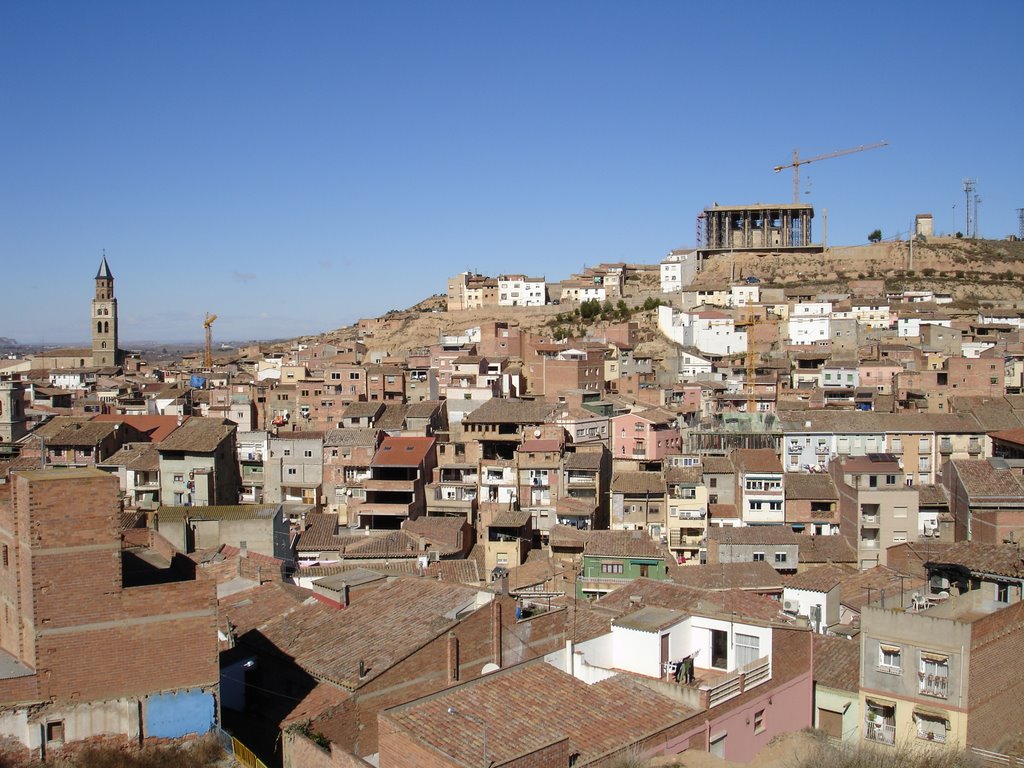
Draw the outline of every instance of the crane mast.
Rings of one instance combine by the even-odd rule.
[[[212,368],[212,325],[217,318],[217,314],[206,313],[203,325],[205,338],[204,349],[204,368]]]
[[[799,157],[798,149],[794,148],[793,153],[793,162],[788,164],[776,166],[772,170],[777,173],[788,168],[793,168],[794,178],[794,203],[799,203],[799,169],[801,165],[856,153],[887,146],[888,142],[884,140],[876,143],[837,151],[803,159]]]

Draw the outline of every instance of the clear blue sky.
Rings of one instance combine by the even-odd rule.
[[[1018,231],[1016,208],[1024,206],[1022,2],[843,3],[537,2],[34,2],[0,4],[0,242],[5,286],[0,333],[27,343],[86,340],[93,278],[104,247],[117,282],[123,340],[201,338],[204,311],[217,312],[216,338],[270,338],[327,330],[445,291],[445,276],[468,268],[487,273],[522,271],[557,280],[598,261],[658,261],[672,248],[695,244],[695,216],[705,205],[790,201],[792,172],[772,173],[798,146],[804,157],[888,139],[886,148],[805,166],[802,198],[828,213],[830,244],[861,243],[876,226],[887,236],[907,230],[916,212],[933,212],[938,232],[964,228],[962,178],[979,178],[981,234],[998,238]]]

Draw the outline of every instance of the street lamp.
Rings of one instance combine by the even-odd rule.
[[[473,715],[459,711],[453,707],[447,707],[447,713],[452,716],[461,717],[474,723],[481,726],[483,735],[483,768],[489,768],[490,763],[488,759],[487,744],[487,723]]]

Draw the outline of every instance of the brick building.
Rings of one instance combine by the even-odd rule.
[[[6,618],[0,627],[0,646],[4,672],[0,679],[0,734],[13,746],[42,758],[74,742],[104,740],[133,743],[149,737],[173,737],[210,730],[216,719],[218,680],[216,585],[158,535],[143,529],[119,533],[118,479],[93,468],[16,472],[0,498],[0,543],[3,555],[0,588]]]

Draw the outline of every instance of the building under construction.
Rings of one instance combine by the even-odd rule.
[[[697,219],[697,232],[698,249],[702,256],[715,252],[735,250],[760,251],[796,250],[803,252],[821,252],[823,248],[821,244],[814,245],[812,235],[813,206],[804,202],[782,205],[722,206],[715,205],[704,209]]]

